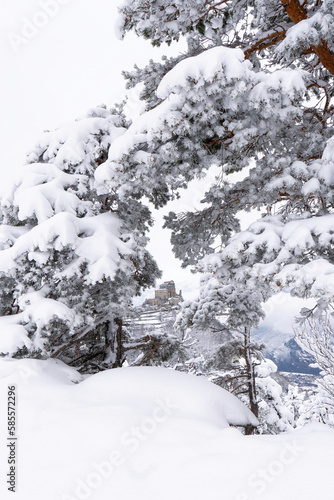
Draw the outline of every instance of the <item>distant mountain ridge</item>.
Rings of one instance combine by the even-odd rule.
[[[291,372],[296,373],[318,375],[319,373],[319,369],[310,367],[310,364],[315,363],[315,359],[298,345],[291,333],[286,333],[276,330],[270,330],[261,328],[253,333],[253,340],[263,343],[266,347],[263,353],[276,364],[279,371],[282,372]]]

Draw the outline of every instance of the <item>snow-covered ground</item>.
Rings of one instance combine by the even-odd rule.
[[[245,424],[254,418],[238,399],[203,379],[161,368],[126,368],[106,371],[83,379],[76,371],[59,362],[52,360],[46,361],[1,359],[0,364],[0,394],[1,406],[0,427],[1,499],[32,500],[105,500],[109,499],[130,500],[313,500],[332,498],[334,484],[333,475],[334,432],[326,427],[314,424],[296,432],[272,436],[244,436],[238,429],[229,427],[227,423]],[[16,385],[17,439],[15,446],[17,463],[15,473],[17,491],[15,495],[7,489],[8,455],[10,451],[6,430],[7,407],[6,403],[8,386]]]

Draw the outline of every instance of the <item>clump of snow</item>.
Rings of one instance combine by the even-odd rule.
[[[43,252],[47,260],[49,251],[53,247],[57,250],[61,250],[68,246],[74,249],[78,258],[76,264],[76,269],[84,262],[89,263],[89,276],[92,282],[96,282],[105,276],[113,279],[118,266],[121,261],[121,255],[127,255],[133,253],[131,238],[125,243],[120,237],[121,222],[114,213],[106,213],[91,217],[78,218],[72,214],[64,212],[56,214],[30,230],[20,235],[12,246],[3,250],[0,254],[0,266],[3,271],[9,271],[17,266],[16,260],[26,251],[31,259],[43,263]],[[75,272],[74,267],[67,270],[68,275]]]
[[[320,41],[321,36],[318,30],[317,24],[321,24],[320,19],[323,14],[317,13],[316,14],[307,19],[302,20],[295,24],[289,29],[287,31],[284,40],[277,46],[276,51],[281,57],[300,47],[306,48],[311,45],[317,45]]]
[[[25,347],[29,348],[32,343],[28,336],[25,328],[22,325],[14,324],[12,325],[8,325],[1,331],[0,338],[0,354],[5,354],[11,355],[18,351],[16,349]]]
[[[170,95],[174,90],[180,87],[185,86],[188,79],[195,79],[204,78],[207,80],[213,79],[219,72],[223,72],[228,80],[235,78],[241,78],[251,66],[250,62],[244,60],[244,52],[240,49],[233,49],[222,46],[218,46],[205,51],[199,55],[182,60],[170,71],[164,76],[157,90],[157,94],[159,98],[164,99]]]
[[[261,363],[261,364],[256,367],[256,372],[257,376],[262,377],[268,377],[271,373],[275,373],[277,371],[277,367],[273,361],[269,359],[264,359]]]
[[[85,204],[72,192],[68,188],[74,183],[79,184],[83,177],[82,175],[71,175],[51,164],[44,164],[34,163],[17,169],[13,180],[13,184],[5,190],[1,202],[3,206],[9,206],[13,204],[18,207],[18,217],[22,221],[31,216],[35,215],[38,221],[42,222],[50,218],[53,214],[66,210],[75,215],[77,210],[81,210],[80,206]]]
[[[113,401],[120,396],[120,386],[122,401],[132,401],[138,398],[138,385],[133,383],[137,376],[141,384],[141,391],[145,391],[145,399],[153,400],[157,398],[170,399],[174,407],[174,415],[203,420],[219,427],[226,427],[230,424],[244,426],[249,424],[258,425],[257,418],[234,396],[225,390],[211,383],[207,379],[157,367],[140,367],[127,370],[120,369],[104,371],[88,379],[79,388],[85,392],[90,388],[94,388],[94,393],[99,394],[107,400]],[[108,394],[104,393],[104,387],[108,387]]]
[[[53,359],[46,360],[28,359],[13,359],[5,358],[0,360],[0,379],[1,383],[12,381],[13,385],[22,386],[22,396],[25,400],[26,393],[36,391],[36,393],[43,388],[54,386],[61,390],[65,386],[71,386],[83,380],[82,375],[74,369],[59,360]]]

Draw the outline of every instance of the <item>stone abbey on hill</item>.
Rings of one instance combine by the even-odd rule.
[[[167,281],[160,285],[159,289],[155,289],[155,297],[152,299],[148,299],[146,302],[148,305],[157,306],[169,303],[173,304],[177,304],[183,300],[181,291],[177,294],[175,286],[175,283],[172,279],[171,281]]]

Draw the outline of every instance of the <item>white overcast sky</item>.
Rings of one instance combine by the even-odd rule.
[[[124,81],[121,73],[122,69],[132,69],[135,63],[143,67],[151,57],[158,61],[163,53],[180,52],[181,47],[155,49],[149,43],[129,33],[123,42],[116,38],[115,33],[118,0],[2,0],[0,14],[2,75],[1,84],[1,134],[0,165],[1,183],[5,182],[16,168],[24,163],[26,151],[34,145],[43,130],[56,128],[63,123],[81,116],[91,107],[103,103],[110,105],[119,100],[124,92]],[[193,296],[194,285],[198,280],[193,278],[188,271],[181,270],[179,263],[172,255],[169,243],[169,233],[160,230],[162,215],[158,214],[156,227],[151,235],[150,251],[154,254],[163,273],[163,280],[174,279],[187,297]],[[187,200],[200,196],[194,187]]]
[[[43,129],[52,129],[67,121],[83,115],[87,109],[103,102],[110,105],[122,95],[124,87],[121,69],[132,69],[135,62],[143,66],[156,52],[149,43],[130,34],[124,42],[117,40],[114,31],[118,0],[1,0],[1,54],[3,62],[1,102],[2,108],[2,124],[1,171],[6,175],[24,160],[25,151],[34,143]],[[53,4],[56,11],[52,16],[45,13],[45,9]]]

